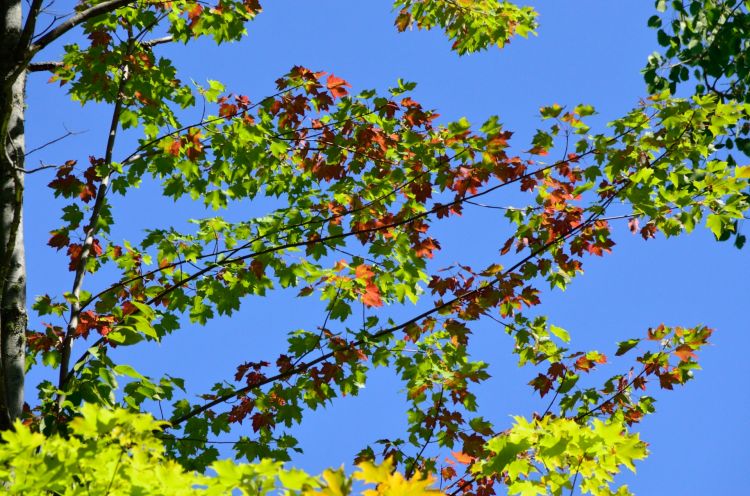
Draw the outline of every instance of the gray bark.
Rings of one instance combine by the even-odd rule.
[[[24,403],[25,337],[27,322],[26,297],[26,272],[23,233],[22,210],[23,205],[24,130],[25,73],[18,70],[18,56],[22,30],[22,13],[20,0],[2,0],[0,6],[0,262],[0,430],[11,429],[13,420],[22,413]]]

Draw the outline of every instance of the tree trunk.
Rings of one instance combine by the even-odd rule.
[[[21,414],[24,404],[25,336],[27,323],[26,300],[26,274],[22,219],[25,145],[24,140],[24,114],[25,72],[18,73],[16,68],[18,48],[22,30],[22,12],[20,0],[3,0],[0,4],[0,91],[0,333],[0,430],[11,429],[13,420]]]

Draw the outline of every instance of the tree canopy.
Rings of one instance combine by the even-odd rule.
[[[710,327],[657,324],[605,351],[573,348],[569,332],[544,317],[543,294],[573,284],[590,257],[604,257],[614,249],[613,232],[621,226],[645,240],[707,228],[718,241],[746,244],[740,226],[748,208],[750,137],[748,1],[657,1],[649,22],[660,48],[646,61],[644,100],[603,129],[590,124],[596,108],[540,102],[539,126],[530,143],[515,144],[512,131],[494,115],[475,125],[464,118],[450,121],[414,96],[415,83],[399,79],[387,91],[357,89],[341,75],[297,65],[277,78],[275,94],[257,97],[213,80],[194,82],[165,53],[166,46],[198,43],[202,37],[219,44],[241,41],[263,10],[258,0],[82,1],[60,16],[41,0],[9,1],[2,6],[0,126],[4,152],[0,158],[2,225],[0,249],[1,366],[0,371],[0,477],[10,494],[228,494],[238,490],[245,494],[470,494],[631,494],[614,476],[648,455],[636,428],[655,408],[655,391],[675,389],[691,380],[713,331]],[[290,293],[324,302],[324,315],[313,315],[305,328],[288,332],[284,352],[236,364],[234,377],[218,377],[210,391],[194,391],[178,376],[149,377],[125,361],[120,351],[178,337],[188,322],[203,325],[235,313],[250,300]],[[302,448],[293,432],[312,409],[335,409],[339,398],[358,394],[376,368],[391,368],[403,381],[407,429],[351,454],[358,471],[330,468],[317,477],[285,465]],[[441,30],[458,55],[502,48],[537,33],[535,9],[496,0],[394,0],[395,29]],[[107,107],[106,139],[83,158],[62,155],[57,163],[33,168],[25,162],[24,134],[25,78],[43,72],[77,103]],[[478,412],[478,386],[489,378],[488,364],[472,356],[470,344],[478,321],[492,319],[513,339],[513,359],[536,374],[528,386],[549,405],[500,427]],[[71,275],[68,291],[36,295],[31,307],[39,319],[27,317],[23,219],[26,175],[49,174],[50,193],[61,202],[60,225],[49,234],[48,247],[63,254]],[[500,209],[509,235],[495,247],[495,259],[477,266],[470,256],[447,267],[434,264],[448,225],[470,215],[470,205]],[[201,204],[208,213],[185,227],[153,227],[137,240],[119,239],[114,227],[129,220],[117,203],[143,184],[156,185],[164,198]],[[24,375],[35,367],[47,375],[35,398],[25,397]],[[211,438],[231,433],[234,462],[225,460]],[[613,375],[603,367],[614,355],[630,362]],[[513,199],[513,208],[486,204],[501,194]],[[433,444],[450,459],[446,463],[424,451]]]

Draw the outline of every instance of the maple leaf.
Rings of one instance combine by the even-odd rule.
[[[658,341],[665,337],[669,332],[669,331],[664,324],[660,324],[657,328],[649,328],[647,331],[647,335],[649,340]]]
[[[659,380],[661,388],[671,390],[673,389],[673,384],[677,384],[682,383],[678,372],[676,370],[670,373],[663,373],[658,375]]]
[[[638,218],[632,217],[628,222],[628,226],[631,233],[636,234],[639,230],[639,222]]]
[[[62,231],[52,231],[53,236],[49,239],[48,244],[49,246],[57,248],[58,251],[69,244],[70,240],[68,235],[66,231],[60,230]]]
[[[82,251],[82,245],[78,244],[70,244],[68,248],[67,252],[70,258],[69,269],[71,271],[75,271],[78,265]]]
[[[187,11],[187,15],[190,22],[188,26],[191,30],[195,28],[203,11],[203,7],[200,4],[196,3]]]
[[[515,240],[515,237],[510,237],[504,244],[500,251],[501,255],[504,255],[508,253],[512,245]]]
[[[405,9],[401,10],[394,23],[400,33],[401,32],[405,31],[412,21],[412,17],[410,13]]]
[[[366,306],[375,307],[379,307],[383,306],[383,302],[381,298],[380,292],[377,286],[372,283],[368,283],[362,297],[362,301]]]
[[[546,376],[540,373],[536,378],[529,382],[529,385],[533,386],[534,389],[539,391],[540,397],[544,397],[551,389],[553,384],[551,380]]]
[[[243,4],[246,11],[251,14],[257,14],[261,12],[262,8],[258,0],[243,0]]]
[[[444,480],[450,480],[456,476],[457,475],[456,471],[453,467],[447,466],[446,466],[441,469],[441,475]]]
[[[57,178],[50,182],[47,186],[55,190],[56,194],[60,194],[65,197],[71,197],[80,192],[83,183],[74,176],[69,174],[62,175],[58,174]]]
[[[548,371],[548,375],[553,379],[560,377],[564,377],[566,373],[566,368],[561,362],[557,362],[550,365]]]
[[[693,359],[697,359],[697,357],[690,345],[684,344],[677,347],[673,352],[677,356],[684,362],[688,361],[692,358]]]
[[[233,406],[229,413],[227,420],[231,423],[241,423],[253,409],[255,405],[254,402],[247,397],[242,397],[239,404]]]
[[[173,140],[172,142],[167,149],[170,154],[176,157],[179,156],[180,151],[181,147],[181,143],[180,140]]]
[[[137,306],[133,305],[129,300],[122,305],[122,311],[123,315],[129,315],[135,313],[137,310]]]
[[[141,103],[146,106],[154,105],[154,101],[149,98],[139,91],[135,91],[134,93],[134,97]]]
[[[79,321],[75,331],[76,336],[87,337],[91,329],[95,327],[97,322],[96,314],[92,311],[84,311],[79,316]]]
[[[196,161],[202,156],[204,147],[200,139],[202,135],[199,130],[195,129],[191,129],[188,133],[187,138],[187,143],[191,146],[188,146],[186,150],[186,154],[191,161]]]
[[[224,117],[228,119],[237,114],[238,110],[237,105],[225,103],[219,106],[219,116]]]
[[[650,238],[655,238],[656,233],[657,229],[655,225],[653,224],[647,224],[647,225],[642,228],[641,227],[640,233],[641,231],[641,236],[646,240]]]
[[[451,451],[451,453],[459,464],[467,465],[473,462],[475,458],[462,452]]]
[[[297,295],[299,297],[304,297],[309,295],[313,293],[315,289],[311,286],[306,286],[301,289]]]
[[[91,250],[90,250],[94,257],[102,256],[103,250],[98,239],[94,239],[91,246]]]
[[[262,278],[265,272],[265,266],[263,263],[256,259],[255,259],[251,262],[250,266],[250,269],[253,273],[258,279]]]
[[[355,270],[355,277],[360,280],[367,282],[371,281],[375,274],[374,273],[369,265],[364,264],[356,267]]]
[[[351,85],[346,81],[332,74],[327,78],[326,85],[332,96],[334,98],[346,96],[348,92],[345,87],[351,87]]]
[[[104,31],[100,30],[96,30],[89,34],[88,38],[92,41],[92,46],[104,46],[109,44],[112,39],[110,35]]]
[[[440,244],[434,239],[429,237],[414,245],[414,251],[417,256],[422,257],[433,258],[433,251],[440,249]]]
[[[87,203],[96,196],[97,188],[92,184],[83,184],[80,191],[79,196],[83,202]]]
[[[593,366],[593,361],[584,356],[579,357],[574,364],[575,368],[579,370],[586,371],[586,372],[590,371]]]

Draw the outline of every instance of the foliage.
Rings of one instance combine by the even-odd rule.
[[[702,223],[719,239],[745,243],[738,226],[748,208],[748,167],[737,167],[732,148],[748,153],[747,10],[745,2],[678,1],[649,20],[666,52],[652,56],[644,72],[651,96],[598,133],[587,123],[596,110],[589,105],[541,107],[541,126],[522,155],[511,151],[511,134],[495,116],[474,127],[465,118],[449,123],[413,98],[414,83],[399,80],[388,92],[358,91],[337,75],[296,66],[276,81],[277,93],[254,101],[214,80],[203,86],[185,83],[170,60],[157,54],[160,43],[210,37],[218,43],[242,39],[246,24],[262,12],[257,0],[225,0],[214,6],[180,0],[169,2],[82,2],[76,18],[87,40],[68,44],[52,78],[80,103],[105,102],[113,109],[106,152],[81,166],[76,158],[62,159],[49,186],[63,202],[60,226],[51,233],[48,245],[66,253],[74,281],[70,293],[38,296],[33,308],[45,320],[44,329],[28,331],[28,367],[46,366],[59,370],[59,378],[41,383],[38,400],[0,448],[5,486],[18,494],[57,493],[226,494],[237,488],[247,494],[349,494],[360,482],[375,485],[364,494],[432,494],[430,474],[438,471],[437,459],[422,456],[428,443],[453,452],[455,461],[439,470],[444,492],[485,495],[504,484],[511,495],[562,494],[575,488],[594,495],[631,494],[613,476],[647,456],[646,444],[630,429],[654,410],[654,398],[644,393],[650,383],[669,390],[692,379],[699,349],[709,341],[711,329],[656,326],[644,338],[620,342],[616,357],[641,349],[625,371],[605,379],[579,380],[609,361],[600,350],[569,350],[570,334],[541,317],[537,309],[545,287],[564,289],[582,272],[586,258],[610,253],[615,220],[626,220],[630,231],[647,239],[690,232]],[[326,303],[323,326],[290,332],[284,354],[238,364],[233,379],[222,379],[195,401],[179,377],[146,377],[128,364],[114,362],[110,350],[154,342],[179,331],[186,320],[203,325],[218,316],[234,314],[245,300],[288,288]],[[364,448],[356,457],[360,470],[351,477],[336,469],[315,477],[281,466],[300,448],[290,431],[309,410],[328,407],[335,398],[358,393],[375,367],[394,367],[406,386],[408,433]],[[507,44],[512,36],[533,33],[537,17],[532,9],[494,0],[395,0],[396,28],[442,29],[459,55]],[[519,364],[539,371],[529,385],[540,397],[551,396],[549,407],[502,430],[477,414],[476,385],[488,379],[487,364],[473,359],[468,350],[474,324],[481,318],[498,319],[512,338]],[[482,197],[506,187],[527,206],[504,209],[512,233],[491,263],[474,269],[465,261],[437,271],[429,261],[442,247],[435,227],[452,221]],[[115,239],[112,195],[125,195],[145,181],[160,183],[165,198],[197,200],[220,215],[193,220],[194,230],[152,229],[139,242]],[[222,461],[209,436],[242,431],[233,453],[246,464]],[[427,302],[426,310],[402,321],[390,320],[383,309],[408,302]],[[118,161],[113,150],[119,132],[128,129],[140,135],[136,149]],[[269,210],[263,215],[232,222],[222,212],[251,202]],[[54,28],[25,47],[24,63],[67,30]],[[84,276],[118,274],[96,295],[83,290]],[[156,402],[172,401],[167,423],[139,414]],[[693,96],[677,97],[677,85],[693,77],[696,84]],[[72,356],[73,344],[86,344],[82,355]],[[199,120],[190,119],[198,105],[205,109]],[[662,30],[666,15],[676,19]],[[547,158],[563,149],[560,160]]]
[[[0,446],[0,479],[7,495],[31,495],[54,494],[60,495],[89,494],[129,495],[138,494],[205,495],[239,494],[256,496],[270,494],[343,496],[351,493],[354,480],[367,495],[430,495],[438,492],[427,488],[431,481],[416,477],[406,480],[398,474],[393,474],[387,463],[379,467],[367,462],[360,464],[360,470],[351,477],[347,477],[342,470],[328,470],[318,477],[311,476],[300,470],[283,468],[281,463],[268,460],[255,464],[237,464],[229,460],[216,461],[210,467],[214,475],[209,476],[187,471],[176,462],[167,458],[161,440],[156,434],[165,424],[148,415],[132,413],[121,409],[106,409],[92,405],[84,405],[80,411],[80,416],[71,421],[69,435],[65,437],[57,435],[46,437],[18,422],[13,430],[2,433],[3,442]]]

